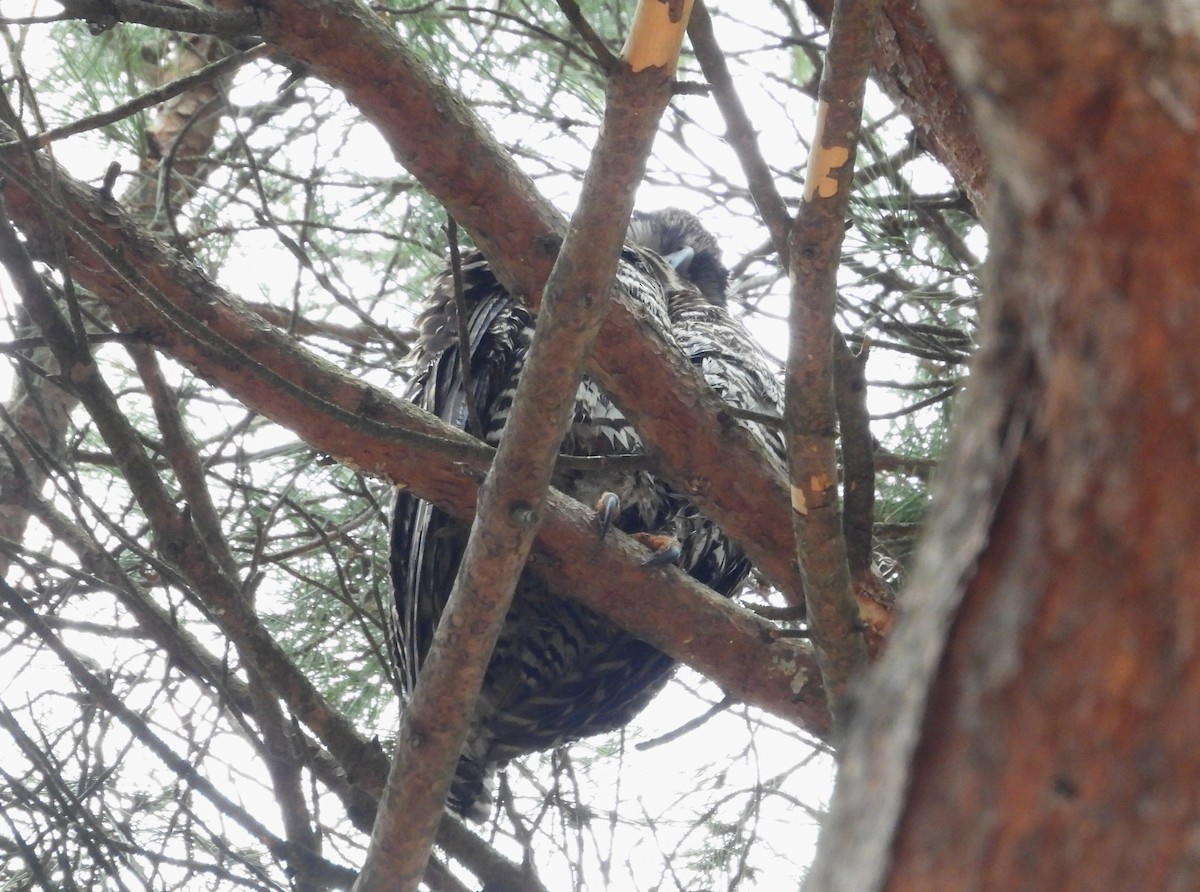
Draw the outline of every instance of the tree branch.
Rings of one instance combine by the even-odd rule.
[[[619,59],[607,46],[588,22],[575,0],[558,0],[558,5],[566,18],[592,52],[597,63],[607,74],[611,74],[620,63]]]
[[[977,210],[982,212],[986,205],[989,169],[979,138],[946,56],[935,40],[920,5],[907,0],[885,0],[882,17],[872,51],[873,74],[877,82],[896,105],[914,124],[922,142],[951,173]],[[807,5],[820,20],[829,25],[836,0],[806,0]]]
[[[850,574],[860,606],[879,618],[872,626],[874,633],[885,634],[887,607],[875,608],[875,597],[863,598],[856,593],[869,591],[890,603],[890,597],[872,564],[872,542],[874,491],[873,443],[865,401],[866,391],[861,364],[855,360],[840,333],[834,331],[834,381],[844,469],[845,514],[843,523]],[[704,73],[713,87],[714,97],[727,126],[726,138],[739,157],[754,202],[767,228],[782,269],[790,268],[789,234],[793,223],[757,143],[753,126],[739,99],[713,31],[711,19],[702,1],[695,10],[688,31]]]
[[[839,701],[851,680],[866,664],[866,650],[858,628],[859,616],[852,593],[838,493],[836,441],[837,414],[833,383],[837,276],[867,72],[880,0],[839,0],[834,15],[828,50],[820,84],[816,127],[805,185],[804,200],[790,232],[792,299],[789,323],[791,338],[786,384],[785,414],[789,445],[793,516],[798,559],[804,571],[807,619],[830,701],[837,718]]]
[[[150,2],[143,0],[62,0],[63,12],[61,19],[81,19],[102,30],[110,28],[121,22],[137,23],[172,31],[197,34],[209,34],[225,38],[248,37],[257,33],[258,22],[252,8],[234,12],[227,12],[198,8],[186,3]]]

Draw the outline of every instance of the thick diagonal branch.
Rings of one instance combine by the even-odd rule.
[[[833,383],[837,278],[864,91],[880,0],[839,0],[831,29],[830,43],[820,85],[817,119],[802,205],[790,232],[791,338],[786,385],[785,416],[789,447],[793,519],[798,558],[804,570],[807,617],[830,700],[835,706],[852,677],[866,664],[866,649],[858,628],[858,613],[851,590],[839,496],[836,445],[837,415]]]

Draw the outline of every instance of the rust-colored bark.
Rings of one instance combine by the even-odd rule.
[[[989,316],[935,512],[905,604],[906,617],[890,644],[843,757],[845,767],[809,890],[1184,889],[1196,885],[1195,827],[1200,817],[1200,731],[1189,709],[1200,694],[1200,501],[1196,488],[1200,433],[1200,363],[1193,342],[1200,325],[1200,280],[1191,231],[1199,211],[1200,44],[1194,25],[1163,6],[1078,3],[1033,15],[1026,3],[942,0],[931,4],[967,93],[976,98],[982,137],[993,159],[996,191]]]
[[[849,683],[866,665],[866,647],[858,629],[858,610],[852,593],[839,494],[837,451],[837,412],[834,385],[837,292],[837,278],[861,120],[862,105],[880,0],[837,0],[820,87],[817,117],[802,203],[789,234],[789,275],[792,283],[789,319],[790,340],[786,384],[785,424],[788,438],[792,515],[798,561],[804,570],[807,620],[835,718]]]

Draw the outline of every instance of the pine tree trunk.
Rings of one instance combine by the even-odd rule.
[[[976,364],[918,570],[903,605],[907,616],[891,642],[847,745],[830,827],[806,889],[970,890],[1194,889],[1200,860],[1194,834],[1200,814],[1200,725],[1194,713],[1200,690],[1200,415],[1200,272],[1193,229],[1200,214],[1200,86],[1195,23],[1155,5],[1079,3],[1032,11],[1027,4],[947,0],[928,4],[975,111],[996,185],[984,349]]]

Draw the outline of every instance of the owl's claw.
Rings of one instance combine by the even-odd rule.
[[[633,537],[654,553],[641,564],[642,567],[650,567],[675,563],[682,556],[682,545],[675,535],[665,534],[635,533]]]
[[[605,538],[614,518],[620,513],[620,498],[614,493],[605,490],[600,496],[595,506],[596,522],[601,539]]]

